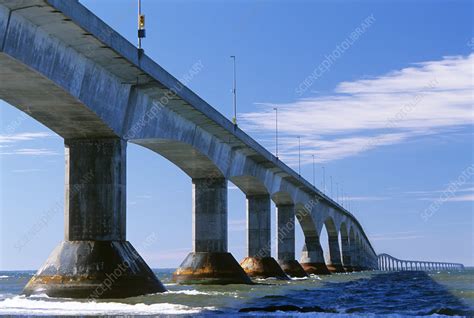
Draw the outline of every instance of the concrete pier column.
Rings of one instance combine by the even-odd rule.
[[[307,275],[303,268],[297,260],[295,260],[295,206],[292,204],[277,205],[277,253],[278,263],[286,274],[292,277],[306,277]]]
[[[308,274],[321,275],[329,275],[330,273],[325,263],[323,251],[320,242],[319,237],[305,237],[305,243],[303,247],[301,260],[300,261],[303,268]]]
[[[355,240],[354,242],[350,242],[351,246],[350,245],[351,253],[352,265],[353,271],[360,271],[364,270],[363,259],[363,251],[361,245],[359,241]]]
[[[339,245],[339,242],[337,234],[334,235],[328,232],[329,249],[330,261],[330,262],[327,266],[330,272],[344,272],[344,269],[342,265],[341,256]]]
[[[250,284],[251,281],[242,268],[232,255],[227,250],[227,240],[228,236],[227,219],[227,181],[223,178],[203,178],[192,180],[192,192],[193,200],[192,223],[193,251],[186,258],[172,276],[175,282],[186,284],[190,284],[194,283],[203,284],[236,284],[241,283]]]
[[[29,282],[23,292],[28,295],[38,292],[54,297],[85,298],[121,298],[165,291],[163,286],[141,257],[126,239],[126,141],[114,138],[104,139],[75,139],[65,140],[66,171],[65,176],[65,239],[53,252],[43,266]]]
[[[341,240],[342,258],[342,262],[343,268],[345,272],[352,272],[351,254],[350,249],[349,239],[347,235],[345,235],[341,234]]]
[[[247,256],[240,264],[249,277],[260,278],[265,278],[274,277],[280,279],[289,279],[276,260],[271,255],[271,200],[269,195],[248,195],[247,198]]]

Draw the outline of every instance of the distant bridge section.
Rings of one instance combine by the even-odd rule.
[[[419,271],[442,270],[464,270],[464,265],[459,263],[437,262],[424,261],[404,260],[398,259],[388,254],[384,253],[378,255],[378,266],[379,270],[384,271]]]

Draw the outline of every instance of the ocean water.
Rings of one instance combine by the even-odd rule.
[[[368,272],[337,274],[289,281],[281,281],[270,279],[256,281],[255,285],[204,286],[194,285],[176,285],[171,282],[172,269],[162,269],[154,271],[169,291],[165,293],[142,296],[119,300],[106,300],[86,301],[67,299],[50,298],[45,295],[26,297],[20,294],[23,288],[34,272],[0,272],[0,315],[27,316],[41,315],[46,316],[58,315],[65,316],[161,316],[178,315],[191,317],[219,315],[224,316],[262,316],[344,317],[363,316],[367,317],[444,316],[474,317],[474,269],[467,269],[463,271],[419,272]]]

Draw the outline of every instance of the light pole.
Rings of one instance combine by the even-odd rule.
[[[313,162],[312,163],[312,167],[313,181],[313,185],[315,188],[315,156],[313,153],[312,158]]]
[[[332,176],[330,176],[330,193],[332,199],[333,196],[333,185]]]
[[[298,140],[298,173],[300,177],[301,175],[301,136],[297,136]]]
[[[233,124],[236,125],[237,125],[237,113],[236,94],[236,58],[233,54],[233,56],[229,56],[233,59],[233,110],[234,116],[232,120]]]
[[[322,169],[323,175],[323,193],[326,193],[325,180],[325,168],[323,165]]]
[[[344,193],[343,182],[341,185],[341,195],[342,199],[341,197],[342,205],[344,208]]]
[[[276,158],[278,161],[278,108],[276,107],[272,109],[276,110],[275,111],[275,134],[276,152]]]
[[[141,12],[141,0],[138,0],[138,48],[140,51],[141,53],[142,47],[141,42],[142,38],[145,38],[145,15],[142,15]]]
[[[339,185],[336,181],[336,200],[339,204]]]

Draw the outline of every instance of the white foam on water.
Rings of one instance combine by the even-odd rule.
[[[265,278],[257,278],[253,279],[256,281],[260,281],[275,280],[279,280],[278,278],[274,277],[267,277]]]
[[[310,277],[290,277],[291,280],[297,280],[295,281],[300,280],[306,280]]]
[[[212,295],[217,293],[213,292],[204,292],[196,290],[177,290],[175,291],[167,291],[166,293],[173,294],[177,294],[194,295]]]
[[[236,297],[239,295],[235,292],[228,292],[208,291],[188,290],[177,290],[173,291],[168,291],[162,294],[174,294],[195,295],[208,295],[217,296],[222,295],[227,296],[225,295]]]
[[[104,314],[111,315],[146,315],[161,314],[165,315],[180,314],[196,314],[206,310],[215,310],[215,307],[191,307],[182,305],[167,303],[159,303],[147,305],[142,303],[138,304],[129,304],[114,302],[98,302],[58,301],[31,299],[30,297],[20,296],[17,296],[0,301],[0,315],[4,314],[9,315],[100,315]]]
[[[315,279],[322,280],[320,276],[314,274],[310,274],[309,277]]]

